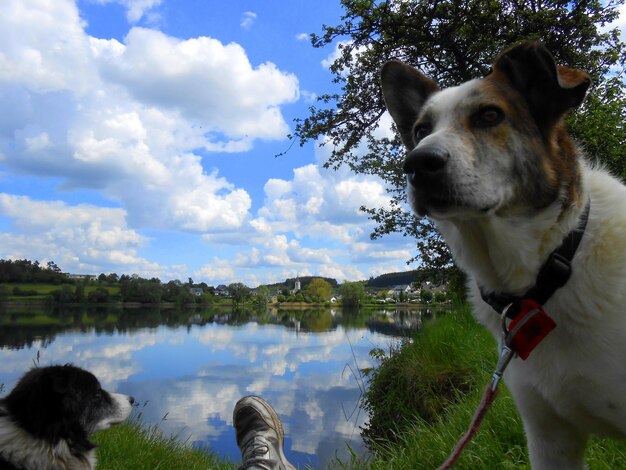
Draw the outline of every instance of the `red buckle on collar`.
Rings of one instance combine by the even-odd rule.
[[[525,360],[536,346],[556,327],[555,321],[543,310],[541,305],[534,301],[529,299],[522,299],[520,303],[519,312],[509,325],[506,341],[507,346],[515,352],[521,359]]]

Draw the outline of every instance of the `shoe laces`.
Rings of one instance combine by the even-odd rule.
[[[274,470],[280,467],[277,461],[267,457],[270,452],[270,447],[266,441],[258,436],[255,436],[248,441],[244,446],[244,450],[242,458],[242,464],[239,468],[239,470],[257,469],[262,470]]]

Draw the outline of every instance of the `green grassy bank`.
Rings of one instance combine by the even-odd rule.
[[[238,467],[233,463],[225,462],[204,451],[191,449],[187,443],[176,438],[164,436],[157,427],[153,426],[148,427],[132,421],[96,434],[93,439],[99,446],[97,450],[98,459],[97,470],[232,470]]]
[[[365,398],[366,405],[373,414],[369,429],[364,433],[374,442],[375,456],[364,468],[377,469],[434,469],[443,463],[469,424],[496,362],[496,344],[490,335],[474,321],[467,306],[462,306],[452,313],[425,327],[415,338],[414,343],[405,345],[400,351],[381,357],[382,365],[372,373],[370,387]],[[506,387],[502,386],[499,395],[474,439],[468,446],[455,468],[471,470],[486,469],[530,469],[521,421]],[[587,453],[587,462],[590,469],[626,469],[626,441],[617,441],[594,439]]]
[[[472,319],[468,306],[462,306],[424,327],[411,342],[392,352],[375,350],[372,355],[379,359],[380,366],[369,372],[370,386],[364,398],[364,405],[371,414],[371,422],[363,434],[374,451],[369,460],[337,463],[336,468],[374,470],[435,469],[444,461],[460,436],[465,432],[484,389],[490,378],[496,359],[496,345],[490,335]],[[146,429],[132,422],[101,433],[96,437],[99,444],[99,469],[231,469],[235,464],[221,462],[202,452],[189,450],[189,446],[174,439],[165,439],[155,427]],[[521,421],[506,387],[502,387],[500,393],[477,435],[467,448],[455,468],[460,470],[529,469]],[[590,469],[626,469],[626,442],[594,439],[587,452],[587,462]]]

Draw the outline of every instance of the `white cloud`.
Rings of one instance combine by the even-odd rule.
[[[294,75],[280,71],[271,62],[252,67],[242,47],[233,43],[225,45],[212,38],[202,37],[180,40],[157,31],[141,28],[132,28],[124,42],[92,38],[87,35],[74,3],[66,0],[45,4],[31,0],[9,0],[0,7],[0,108],[15,111],[0,118],[0,154],[7,168],[29,174],[59,177],[63,189],[93,188],[124,206],[130,226],[215,233],[240,228],[249,215],[250,195],[218,175],[217,171],[206,172],[194,148],[223,152],[248,150],[256,139],[281,139],[289,131],[279,106],[298,99],[298,82]],[[160,2],[156,1],[122,1],[135,20]]]
[[[257,14],[253,12],[249,11],[247,11],[243,13],[241,20],[240,25],[243,29],[248,30],[250,29],[256,20],[257,16]]]
[[[294,175],[291,181],[272,179],[265,186],[266,200],[263,208],[259,211],[259,215],[271,223],[279,225],[291,225],[292,229],[302,234],[315,233],[316,225],[322,222],[329,222],[347,228],[350,224],[361,225],[369,224],[365,215],[359,210],[362,205],[369,207],[388,207],[389,199],[384,186],[379,180],[371,177],[348,175],[320,169],[317,165],[313,164],[294,169]]]
[[[364,279],[383,262],[388,271],[397,271],[406,269],[405,261],[412,256],[414,243],[401,237],[381,242],[373,242],[368,238],[374,224],[358,209],[363,205],[370,207],[389,207],[389,197],[382,182],[372,176],[356,175],[343,171],[336,172],[312,164],[294,169],[292,179],[269,179],[264,187],[265,197],[263,205],[235,236],[209,235],[205,236],[207,243],[246,246],[245,250],[239,251],[231,263],[225,259],[217,259],[206,269],[212,274],[219,265],[235,271],[240,279],[252,279],[252,271],[264,270],[273,274],[265,274],[263,282],[281,281],[296,275],[317,275],[350,281]]]
[[[168,271],[160,266],[138,256],[136,250],[148,241],[135,231],[127,227],[125,210],[117,208],[103,208],[85,204],[70,206],[60,201],[37,201],[27,197],[0,193],[0,215],[12,219],[14,224],[13,233],[0,233],[0,246],[2,246],[2,257],[14,259],[23,259],[54,260],[67,271],[82,273],[90,273],[102,271],[106,268],[123,269],[127,272],[137,272],[152,273],[163,275]]]
[[[282,138],[288,133],[288,128],[279,110],[278,105],[295,101],[299,96],[297,79],[294,75],[280,72],[273,63],[264,63],[255,68],[251,65],[243,48],[234,42],[226,45],[215,39],[202,37],[180,40],[157,31],[141,28],[133,28],[126,37],[124,47],[115,41],[94,40],[99,65],[103,76],[123,86],[136,99],[143,103],[177,111],[185,117],[203,127],[205,134],[220,133],[234,139]]]
[[[214,258],[211,263],[203,266],[197,271],[194,273],[194,277],[202,279],[209,283],[222,284],[228,284],[236,281],[235,271],[232,264],[229,260]]]
[[[89,46],[88,39],[83,30],[84,26],[74,2],[64,1],[51,2],[47,5],[26,0],[3,0],[0,9],[0,83],[5,90],[8,85],[21,85],[36,93],[46,93],[67,90],[79,95],[83,93],[95,77],[89,56]]]
[[[142,19],[150,10],[162,3],[162,0],[91,0],[100,4],[117,3],[123,6],[126,10],[126,17],[129,22],[135,23]]]
[[[352,42],[345,40],[347,41],[338,41],[335,45],[333,50],[326,58],[321,61],[321,65],[325,68],[328,69],[341,55],[343,48],[349,45]]]
[[[310,34],[308,33],[304,33],[304,32],[296,35],[296,39],[299,41],[308,41],[310,38]]]

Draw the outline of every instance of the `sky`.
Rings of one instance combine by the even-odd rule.
[[[397,235],[373,242],[369,237],[374,225],[358,208],[362,205],[380,207],[389,203],[382,180],[322,168],[330,149],[315,143],[291,146],[287,136],[294,129],[294,118],[306,116],[317,95],[335,90],[328,67],[337,46],[314,50],[308,36],[326,24],[338,24],[342,11],[338,2],[259,0],[3,0],[0,6],[0,166],[0,258],[53,261],[65,272],[82,274],[117,273],[218,284],[242,282],[250,286],[281,281],[290,276],[316,275],[351,281],[411,268],[404,263],[414,254],[414,242]],[[380,132],[390,132],[388,123]]]
[[[294,118],[303,118],[319,94],[336,91],[328,67],[336,53],[337,43],[320,50],[310,46],[309,33],[320,33],[323,24],[338,25],[343,10],[337,0],[4,0],[0,6],[0,258],[53,261],[65,272],[80,274],[118,273],[206,283],[212,285],[242,282],[249,286],[283,281],[286,277],[319,275],[347,282],[414,268],[405,264],[415,253],[415,241],[396,234],[373,241],[369,237],[374,225],[358,207],[384,207],[390,202],[383,182],[374,177],[323,169],[330,148],[316,142],[292,147],[287,135],[294,130]],[[384,115],[377,132],[391,136],[389,116]]]

